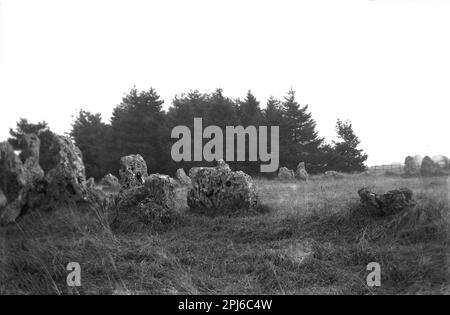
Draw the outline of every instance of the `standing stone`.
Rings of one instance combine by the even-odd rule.
[[[48,183],[47,194],[55,203],[64,203],[81,201],[85,199],[86,189],[86,183],[85,168],[80,150],[69,137],[52,134],[49,147],[49,152],[51,152],[53,159],[48,163],[49,170],[46,175],[46,179]]]
[[[142,186],[145,182],[145,178],[148,176],[147,171],[147,166],[145,161],[141,155],[138,154],[134,155],[125,156],[120,159],[121,168],[119,171],[120,178],[120,182],[122,189],[128,189],[134,187]]]
[[[1,210],[7,205],[7,199],[2,190],[0,188],[0,212],[1,214]]]
[[[204,209],[220,211],[221,213],[225,213],[229,211],[244,210],[256,210],[258,205],[258,198],[255,186],[250,176],[241,171],[233,172],[223,160],[217,162],[217,167],[204,167],[198,168],[192,178],[192,188],[189,192],[187,201],[190,208],[195,209]]]
[[[300,162],[297,167],[297,168],[295,172],[295,177],[300,180],[305,181],[307,180],[309,176],[307,172],[305,167],[305,163],[304,162]]]
[[[13,222],[21,215],[22,211],[29,202],[29,194],[36,187],[38,182],[42,180],[44,175],[42,170],[39,165],[39,148],[40,142],[36,135],[25,135],[23,140],[25,145],[23,151],[24,162],[16,155],[13,148],[8,142],[0,143],[0,178],[1,204],[0,209],[3,208],[0,214],[0,225],[8,224]]]
[[[191,185],[191,180],[186,174],[184,170],[184,169],[181,168],[176,171],[175,179],[182,185]]]
[[[295,178],[295,174],[293,170],[291,170],[286,167],[280,167],[278,173],[278,179],[281,180],[292,180]]]
[[[111,174],[106,174],[100,181],[100,185],[104,186],[105,187],[113,188],[120,187],[120,183],[117,177]]]
[[[404,173],[407,176],[415,176],[419,174],[419,169],[415,159],[411,156],[408,156],[405,158]]]
[[[441,175],[442,172],[438,164],[437,164],[428,156],[426,156],[422,161],[422,163],[420,171],[421,175],[427,177],[432,176],[436,176]]]
[[[93,188],[97,187],[96,186],[95,179],[91,177],[86,181],[86,187],[90,189]]]
[[[156,174],[152,174],[146,178],[144,186],[146,187],[147,197],[151,197],[157,204],[170,208],[175,208],[175,198],[176,200],[174,186],[172,179],[167,175]]]

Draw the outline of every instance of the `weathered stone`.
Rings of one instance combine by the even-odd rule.
[[[105,187],[113,188],[120,187],[120,183],[117,177],[111,174],[106,174],[100,181],[100,185],[104,186]]]
[[[96,186],[95,179],[91,177],[92,178],[89,178],[86,182],[86,187],[89,188],[95,188]]]
[[[408,156],[405,158],[404,171],[404,175],[407,176],[414,176],[419,175],[419,168],[417,164],[416,165],[416,161],[413,156]]]
[[[435,155],[437,156],[433,156],[432,159],[441,169],[449,169],[449,158],[443,155]]]
[[[169,208],[174,208],[175,204],[175,194],[174,185],[171,178],[167,175],[156,174],[152,174],[146,178],[144,186],[145,186],[147,192],[147,196],[152,198],[157,204],[165,206]]]
[[[295,178],[295,174],[293,170],[291,170],[286,167],[280,167],[278,173],[278,179],[281,180],[292,180]]]
[[[342,173],[335,171],[326,171],[324,175],[325,175],[325,178],[328,178],[341,179],[345,178],[345,175]]]
[[[255,210],[258,205],[258,198],[255,186],[251,177],[241,171],[233,172],[226,163],[219,160],[216,167],[203,167],[197,169],[191,178],[193,187],[189,192],[187,200],[189,207],[195,209],[204,209],[217,210],[223,213],[230,211],[243,210]]]
[[[309,176],[307,172],[305,167],[305,163],[304,162],[300,162],[297,167],[295,173],[295,177],[300,180],[305,181],[307,180]]]
[[[192,183],[190,177],[188,177],[184,171],[185,170],[181,168],[176,171],[175,179],[182,185],[191,185]]]
[[[49,166],[49,170],[45,177],[48,183],[47,194],[55,203],[64,203],[81,201],[85,199],[86,189],[86,185],[85,168],[82,157],[82,153],[70,138],[53,134],[49,148],[53,158]]]
[[[13,148],[8,142],[0,143],[0,189],[4,197],[2,210],[0,214],[0,224],[4,225],[14,222],[21,214],[23,209],[26,207],[29,193],[33,188],[36,182],[42,178],[43,174],[42,170],[36,162],[35,157],[37,145],[37,152],[39,152],[39,141],[26,143],[32,145],[31,149],[25,146],[24,150],[26,159],[25,164],[29,166],[29,169],[26,168],[18,156],[14,152]],[[31,137],[28,139],[36,139]]]
[[[2,190],[0,188],[0,212],[1,214],[1,210],[7,205],[7,199]]]
[[[363,188],[358,191],[361,201],[373,215],[383,215],[381,216],[391,215],[399,212],[407,208],[415,206],[415,202],[413,199],[413,192],[407,188],[403,188],[396,190],[389,191],[384,194],[377,194],[372,192],[367,188]]]
[[[137,209],[138,220],[146,225],[150,225],[159,224],[165,225],[169,224],[173,222],[176,216],[174,209],[162,204],[157,203],[153,198],[146,198],[138,204]]]
[[[421,175],[426,177],[442,175],[443,173],[439,165],[432,160],[429,156],[425,156],[422,162],[420,170]]]
[[[147,171],[147,166],[145,161],[141,155],[138,154],[134,155],[125,156],[120,159],[121,167],[119,171],[120,179],[120,183],[123,189],[128,189],[133,187],[137,187],[143,185],[147,176],[148,176]]]

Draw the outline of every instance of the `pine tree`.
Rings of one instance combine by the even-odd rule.
[[[41,132],[48,129],[48,124],[44,121],[36,123],[29,123],[27,119],[23,118],[20,118],[16,125],[15,131],[11,127],[9,132],[11,136],[7,141],[12,145],[15,150],[22,150],[22,146],[21,141],[24,135],[27,134],[33,133],[37,135]]]
[[[331,156],[329,163],[329,168],[333,170],[344,172],[359,172],[363,171],[367,168],[364,164],[368,157],[361,149],[358,149],[360,142],[359,138],[355,134],[351,122],[348,121],[344,122],[337,120],[336,127],[337,135],[340,141],[333,141]]]
[[[259,126],[261,122],[262,116],[261,110],[260,108],[260,104],[250,90],[249,90],[243,102],[239,102],[239,107],[238,111],[240,123],[244,126],[248,126],[252,125],[255,126]]]
[[[295,91],[291,89],[282,104],[283,110],[283,120],[280,129],[280,160],[284,166],[291,168],[295,168],[300,161],[306,162],[308,171],[317,172],[321,167],[321,161],[323,157],[323,151],[321,147],[323,144],[323,138],[320,138],[316,130],[316,123],[308,109],[308,104],[302,107],[296,100],[295,95]]]
[[[123,156],[133,154],[141,154],[146,161],[150,170],[160,172],[166,172],[168,163],[170,150],[170,135],[167,123],[166,115],[162,107],[164,102],[160,98],[155,89],[151,88],[147,91],[138,92],[134,87],[122,100],[122,102],[115,108],[111,119],[112,133],[115,149],[114,158],[117,162]]]
[[[109,159],[112,148],[110,145],[110,126],[103,123],[100,114],[92,114],[88,111],[80,110],[78,115],[72,125],[72,129],[70,134],[81,151],[83,155],[83,159],[86,169],[86,173],[87,177],[94,177],[95,179],[99,179],[108,173],[110,173],[111,162]]]

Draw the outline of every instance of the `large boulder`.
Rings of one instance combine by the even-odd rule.
[[[370,213],[374,215],[383,216],[395,214],[405,209],[409,208],[414,207],[416,203],[413,199],[413,192],[407,188],[403,188],[396,190],[389,191],[384,194],[378,194],[371,191],[367,188],[361,188],[358,192],[362,203]]]
[[[419,168],[417,164],[416,165],[416,161],[413,156],[408,156],[405,158],[404,171],[404,175],[407,176],[415,176],[419,174]]]
[[[115,176],[111,174],[107,174],[100,180],[99,184],[104,187],[111,188],[116,188],[120,187],[120,184],[119,179]]]
[[[187,176],[184,170],[184,169],[181,168],[176,171],[175,179],[182,185],[191,185],[192,183],[190,177]]]
[[[188,194],[187,201],[190,208],[195,209],[202,209],[218,211],[222,213],[239,210],[245,211],[252,210],[256,210],[258,206],[258,198],[255,184],[250,176],[241,171],[233,172],[225,162],[221,160],[219,160],[216,167],[201,167],[196,169],[195,173],[191,173],[192,187]]]
[[[48,183],[46,194],[54,203],[65,203],[76,202],[84,200],[86,195],[86,183],[85,168],[80,150],[69,137],[61,136],[53,134],[48,149],[51,154],[52,158],[48,166],[49,170],[46,174],[45,178]]]
[[[427,156],[422,160],[422,164],[420,170],[421,175],[425,177],[435,176],[442,175],[442,170],[439,165],[432,160],[429,156]]]
[[[295,177],[300,180],[305,181],[307,180],[309,176],[307,172],[305,167],[305,163],[304,162],[300,162],[297,167],[295,173]]]
[[[144,184],[139,186],[134,186],[127,189],[122,189],[119,194],[116,201],[117,207],[117,215],[114,221],[113,227],[118,228],[124,225],[132,224],[135,222],[146,225],[157,223],[165,224],[170,222],[175,215],[174,209],[175,207],[175,190],[172,180],[168,175],[153,174],[145,178]]]
[[[293,170],[291,170],[286,167],[280,167],[278,173],[278,179],[281,180],[292,180],[295,178],[295,174]]]
[[[146,163],[144,159],[141,155],[137,154],[135,155],[123,156],[120,160],[121,167],[119,171],[120,178],[120,182],[122,189],[127,189],[140,186],[144,184],[146,176],[148,176]]]

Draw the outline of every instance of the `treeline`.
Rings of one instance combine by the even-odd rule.
[[[100,178],[108,173],[117,174],[120,157],[131,154],[141,154],[146,160],[150,171],[173,175],[178,168],[182,167],[186,170],[193,166],[209,164],[204,162],[174,162],[171,157],[171,146],[178,139],[171,139],[171,131],[175,126],[184,125],[193,130],[194,118],[202,118],[204,127],[214,124],[224,130],[226,126],[279,126],[279,147],[280,165],[294,169],[300,161],[305,162],[308,172],[317,173],[332,170],[347,172],[358,172],[366,169],[364,163],[368,157],[359,148],[359,139],[354,133],[350,122],[337,121],[336,128],[338,141],[328,144],[318,134],[315,121],[312,117],[307,105],[303,106],[297,102],[294,90],[290,90],[282,100],[270,97],[264,109],[254,95],[249,91],[243,100],[226,97],[220,88],[210,94],[194,91],[176,96],[167,112],[163,108],[164,102],[153,88],[146,91],[139,91],[134,87],[114,109],[109,124],[103,123],[101,115],[82,110],[78,114],[73,123],[70,135],[82,151],[88,177]],[[20,138],[23,133],[47,130],[49,126],[44,122],[32,124],[25,119],[21,119],[14,130],[10,130],[11,137],[9,141],[14,145],[16,149],[20,149]],[[230,162],[230,166],[254,175],[259,173],[260,162]],[[205,138],[203,145],[209,140]],[[246,149],[248,150],[248,139]]]

